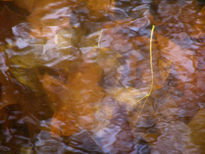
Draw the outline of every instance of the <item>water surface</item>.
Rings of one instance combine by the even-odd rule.
[[[31,0],[26,1],[20,0],[0,1],[0,93],[0,153],[52,153],[56,154],[67,153],[95,153],[166,154],[172,153],[181,154],[199,154],[205,152],[205,90],[204,86],[205,80],[205,7],[203,1],[189,0],[159,0],[155,1],[147,0],[136,1],[132,0],[98,0],[94,1],[88,0],[43,0],[39,1]],[[150,35],[152,25],[156,26],[154,33],[152,45],[152,63],[154,74],[152,91],[150,96],[146,97],[152,85],[152,80],[150,62]]]

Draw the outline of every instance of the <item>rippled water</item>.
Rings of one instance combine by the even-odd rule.
[[[141,154],[199,154],[205,153],[205,54],[205,6],[203,1],[191,0],[158,0],[154,1],[148,0],[95,0],[31,0],[25,1],[19,0],[0,1],[0,93],[0,153],[36,153],[40,154],[49,153],[59,154],[64,153],[105,153],[116,154],[120,153]],[[146,97],[151,87],[152,80],[150,64],[150,34],[152,25],[156,25],[152,45],[152,65],[154,70],[153,87],[151,95]]]

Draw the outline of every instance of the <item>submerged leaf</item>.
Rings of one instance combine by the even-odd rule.
[[[125,109],[123,105],[120,105],[112,99],[111,100],[107,99],[106,98],[103,102],[104,107],[100,110],[107,109],[103,112],[106,113],[101,117],[97,117],[100,118],[96,120],[98,120],[97,128],[95,131],[95,137],[97,138],[97,142],[102,146],[104,152],[107,153],[128,153],[133,150],[133,153],[138,153],[137,150],[138,150],[135,146],[136,142],[135,138],[134,138],[130,127],[128,122],[126,109]],[[148,147],[144,147],[145,150]]]
[[[9,9],[6,5],[1,8],[0,9],[0,22],[1,20],[0,25],[0,41],[1,41],[7,38],[8,37],[12,36],[12,27],[16,25],[17,24],[22,21],[23,17],[22,15],[15,12],[10,9]]]
[[[88,0],[88,1],[86,0],[88,7],[88,8],[96,13],[99,13],[102,9],[102,11],[107,12],[111,10],[114,5],[114,1],[116,0],[98,0],[92,1],[94,0]]]
[[[148,94],[149,87],[147,88],[142,89],[138,89],[130,87],[126,88],[114,88],[109,90],[109,94],[119,102],[121,102],[127,107],[128,111],[131,111],[133,109],[138,105],[139,105],[140,101],[138,100],[140,100]]]
[[[9,70],[11,73],[19,82],[37,92],[40,88],[37,75],[38,68],[47,66],[49,67],[58,64],[66,59],[67,61],[77,59],[77,52],[72,50],[70,45],[71,41],[70,31],[63,29],[56,34],[54,38],[48,40],[42,39],[33,38],[29,36],[28,27],[27,23],[23,23],[13,27],[13,32],[15,36],[15,41],[11,42],[6,49],[6,52],[9,58],[8,57],[9,66]]]
[[[15,88],[13,83],[9,81],[5,81],[2,76],[2,75],[0,76],[1,80],[0,78],[1,93],[0,106],[0,110],[9,105],[13,104],[17,104],[18,102],[18,100],[16,99],[18,96],[18,92]]]
[[[195,144],[200,146],[201,151],[205,151],[205,146],[204,148],[205,142],[205,131],[204,133],[205,127],[205,109],[201,108],[191,121],[189,124],[188,124],[191,129],[192,133],[191,132],[191,137],[192,139]]]
[[[39,90],[41,87],[40,82],[39,84],[38,78],[36,74],[36,71],[33,69],[16,68],[15,68],[11,68],[10,71],[12,76],[22,84],[30,88],[37,93],[41,92]]]
[[[70,26],[69,20],[70,20],[71,11],[69,6],[69,2],[63,1],[51,2],[53,1],[41,1],[35,8],[27,18],[28,21],[31,25],[31,34],[36,37],[45,38],[49,38],[47,39],[54,37],[59,30],[65,28],[69,28]]]
[[[45,75],[41,80],[42,84],[53,104],[54,108],[54,114],[53,119],[51,124],[52,128],[52,132],[57,135],[69,136],[77,132],[81,129],[87,129],[89,130],[93,128],[94,120],[94,116],[96,109],[97,105],[102,98],[104,94],[102,88],[97,84],[101,80],[102,72],[101,68],[95,64],[81,64],[71,71],[65,84],[52,77]]]
[[[35,0],[25,0],[27,1],[23,0],[14,0],[14,1],[17,5],[18,6],[21,8],[25,9],[30,12],[31,12],[34,6]]]
[[[183,49],[172,41],[164,37],[159,34],[156,35],[157,40],[161,55],[167,62],[169,68],[169,66],[171,62],[174,66],[175,70],[176,70],[178,79],[184,82],[186,82],[193,79],[191,77],[195,71],[194,60],[193,53],[192,51],[187,49]]]

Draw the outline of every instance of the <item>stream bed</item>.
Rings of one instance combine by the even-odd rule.
[[[4,154],[68,154],[72,153],[87,154],[201,154],[205,153],[205,1],[193,0],[70,0],[0,0],[0,153]],[[151,39],[151,28],[155,25],[153,37]]]

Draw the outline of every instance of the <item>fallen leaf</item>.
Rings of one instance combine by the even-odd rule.
[[[2,79],[0,80],[1,84],[1,99],[0,106],[0,110],[7,106],[12,104],[16,104],[18,103],[16,97],[18,97],[17,94],[18,96],[18,92],[14,87],[15,84],[11,83],[13,82],[3,81],[2,83]]]
[[[0,108],[1,109],[7,106],[12,104],[16,104],[17,102],[16,96],[17,98],[18,93],[15,88],[15,84],[12,82],[10,77],[8,73],[8,68],[5,54],[4,52],[0,52],[0,66],[1,70],[0,75],[0,85],[1,89],[0,91],[1,95]]]
[[[48,5],[52,3],[56,3],[64,1],[62,0],[40,0],[42,1],[34,0],[26,0],[28,1],[22,0],[11,0],[15,2],[14,3],[19,7],[28,10],[26,11],[33,13],[31,12],[38,8],[46,7]]]
[[[71,10],[68,4],[70,3],[60,0],[56,2],[48,1],[43,1],[39,3],[27,18],[28,21],[31,25],[31,33],[34,37],[47,38],[53,38],[60,29],[66,28],[70,28],[69,17],[70,19],[70,14]],[[42,4],[42,5],[39,4],[43,3]]]
[[[170,72],[172,63],[171,61],[162,60],[164,59],[162,58],[158,60],[159,73],[162,81],[165,81],[167,78]]]
[[[105,154],[106,153],[129,153],[131,150],[133,153],[137,153],[134,145],[136,144],[135,139],[131,131],[128,121],[127,116],[127,112],[123,105],[122,106],[116,103],[112,103],[115,101],[113,100],[108,100],[104,100],[104,104],[107,101],[107,105],[103,104],[109,108],[104,112],[109,111],[106,118],[103,117],[98,119],[100,124],[103,124],[103,120],[102,122],[101,119],[110,121],[104,125],[103,125],[95,131],[95,136],[97,140],[101,146]],[[109,113],[113,113],[111,117],[109,117]]]
[[[85,129],[92,130],[94,126],[93,127],[94,121],[94,115],[97,109],[97,105],[104,95],[102,88],[97,84],[101,80],[102,72],[101,68],[98,65],[89,63],[91,64],[81,64],[71,72],[68,76],[66,83],[64,83],[48,75],[44,75],[41,80],[42,84],[53,104],[54,114],[53,119],[51,123],[51,130],[54,134],[58,135],[69,136],[77,132],[81,129]]]
[[[12,27],[19,23],[19,22],[23,21],[23,17],[22,15],[15,12],[10,9],[5,5],[0,9],[0,22],[1,20],[0,25],[0,40],[3,40],[7,38],[7,37],[11,37],[12,35]]]
[[[191,137],[193,141],[195,144],[200,146],[201,152],[204,152],[205,150],[205,146],[204,148],[205,142],[205,131],[204,133],[205,125],[205,109],[203,108],[201,108],[191,121],[188,125],[190,127],[192,132],[191,133]]]
[[[108,12],[114,4],[114,0],[109,0],[103,1],[105,0],[99,0],[95,1],[91,0],[87,1],[83,0],[79,0],[74,3],[74,2],[59,0],[56,1],[52,0],[53,1],[44,0],[40,1],[30,0],[32,2],[25,2],[21,0],[16,0],[19,5],[20,6],[27,9],[27,10],[31,11],[31,14],[27,18],[29,22],[31,25],[31,34],[36,37],[43,37],[50,38],[54,36],[58,30],[59,30],[63,28],[70,28],[70,18],[72,15],[71,13],[73,8],[80,6],[84,4],[85,8],[86,6],[90,12],[89,15],[105,15],[102,13]]]
[[[117,88],[109,89],[109,92],[108,93],[119,102],[123,103],[127,108],[128,111],[130,111],[136,107],[140,103],[142,102],[138,100],[140,100],[145,96],[148,94],[148,90],[150,89],[146,88],[138,89],[130,87],[129,87],[127,88]]]
[[[31,12],[34,6],[34,4],[35,0],[25,0],[27,1],[23,0],[13,0],[18,7],[25,9],[29,12]]]
[[[160,131],[160,135],[157,137],[157,141],[153,143],[152,148],[152,153],[194,153],[198,154],[199,153],[199,149],[198,146],[192,143],[190,135],[191,131],[189,127],[183,122],[175,120],[171,121],[167,121],[167,119],[165,119],[161,118],[159,122],[157,123],[155,127]]]
[[[11,73],[12,77],[14,77],[17,81],[23,85],[28,87],[32,90],[37,93],[42,92],[40,91],[41,87],[41,86],[38,80],[38,78],[36,74],[38,72],[34,69],[30,69],[18,68],[10,68],[9,71]]]
[[[193,51],[186,49],[181,48],[180,46],[174,43],[174,42],[159,34],[156,34],[156,38],[158,43],[158,46],[160,50],[160,55],[162,56],[163,60],[167,61],[168,67],[172,63],[176,71],[177,77],[177,78],[183,82],[186,82],[192,80],[193,78],[192,76],[195,71]]]
[[[107,12],[111,10],[114,5],[115,0],[98,0],[92,1],[94,0],[88,0],[88,1],[86,0],[88,8],[96,13],[99,13],[101,11]]]
[[[191,28],[193,30],[188,31],[192,37],[192,38],[201,39],[201,38],[204,39],[205,37],[205,26],[204,28],[205,22],[205,7],[203,6],[201,10],[195,14],[195,18],[190,22]],[[194,15],[192,14],[189,17]],[[190,27],[189,28],[190,30]]]
[[[8,58],[9,71],[15,79],[24,85],[30,88],[36,92],[40,92],[39,87],[41,87],[38,80],[37,73],[40,67],[51,66],[55,65],[60,62],[71,59],[73,60],[78,56],[72,54],[78,54],[77,52],[71,49],[71,40],[70,31],[65,29],[61,29],[55,36],[54,38],[48,40],[44,39],[32,38],[29,34],[29,30],[28,32],[29,27],[27,23],[21,23],[21,24],[14,26],[12,30],[15,37],[13,42],[12,40],[9,45],[5,48]]]

